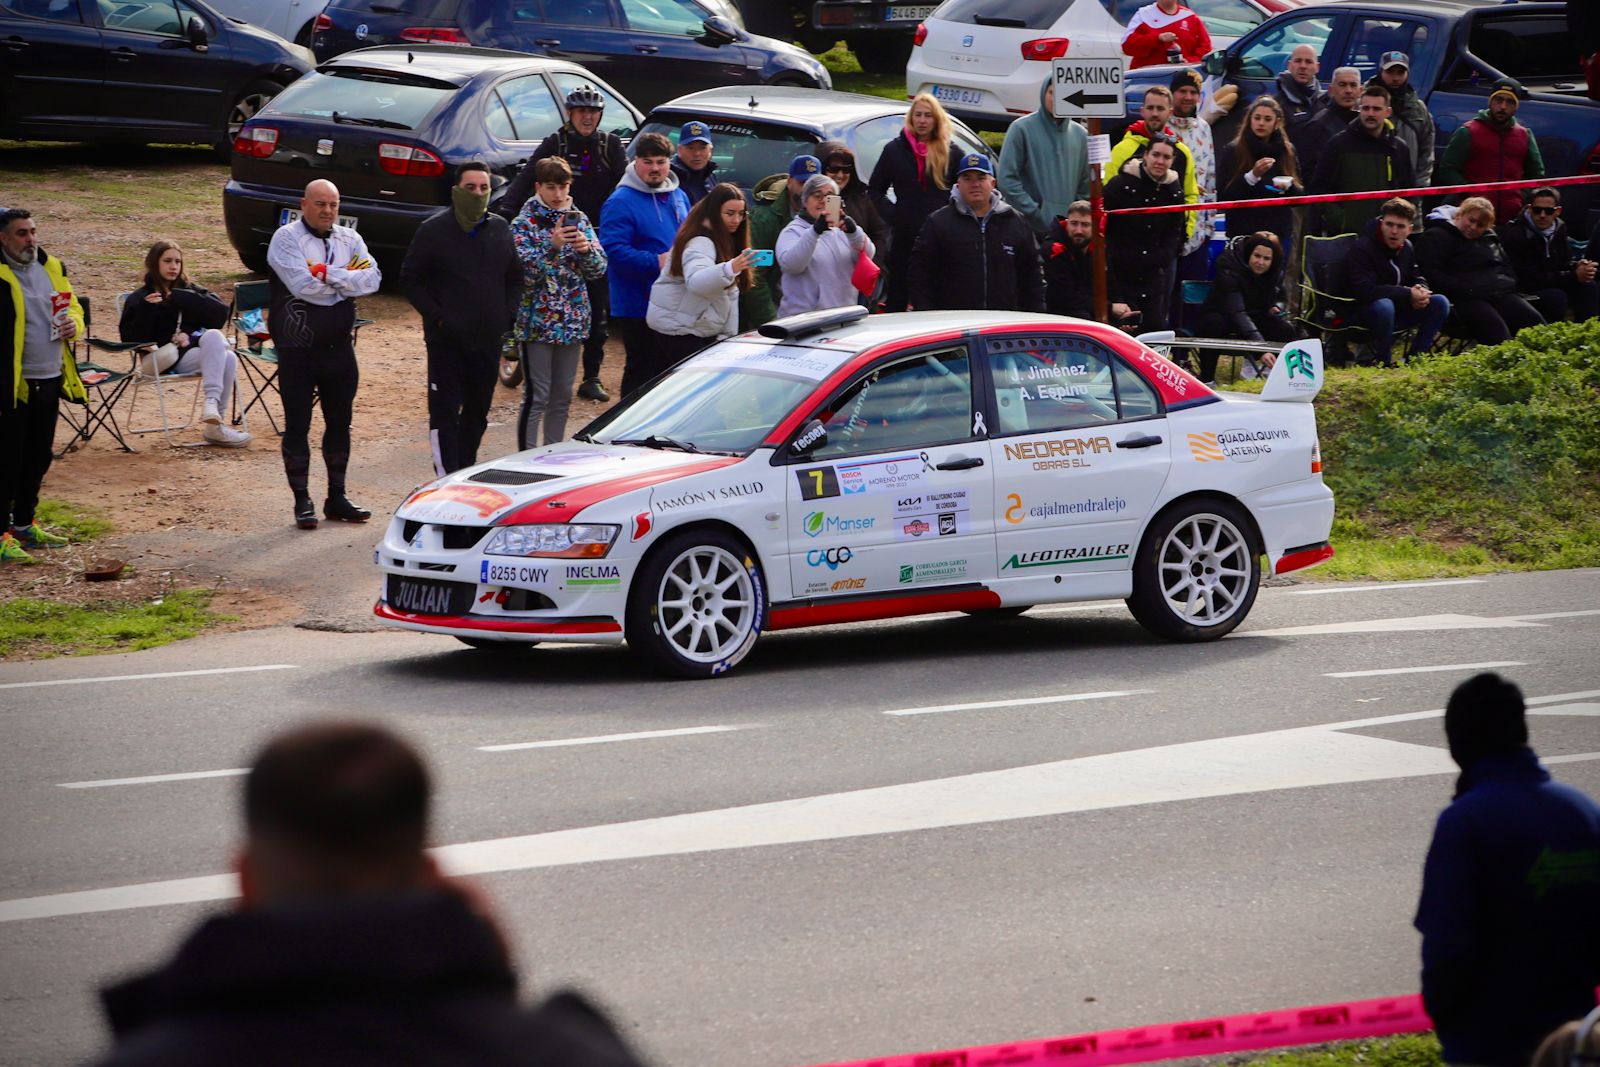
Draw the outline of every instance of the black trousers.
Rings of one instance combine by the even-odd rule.
[[[626,398],[671,366],[674,361],[670,353],[665,350],[661,342],[663,336],[650,329],[644,318],[614,318],[610,321],[615,325],[622,339],[626,356],[621,385],[621,397]]]
[[[591,330],[582,348],[582,380],[598,379],[604,355],[604,345],[608,335],[609,307],[609,288],[607,276],[603,273],[600,277],[587,280],[587,292],[591,314]]]
[[[657,345],[665,358],[664,369],[674,366],[715,342],[717,338],[706,338],[693,335],[673,335],[657,334]]]
[[[29,397],[10,408],[0,401],[0,444],[4,457],[0,462],[0,496],[6,509],[4,530],[14,526],[27,526],[34,522],[42,481],[53,459],[52,447],[57,418],[62,379],[59,375],[51,378],[27,379]]]
[[[1570,309],[1574,321],[1585,321],[1600,314],[1600,280],[1583,283],[1569,274],[1561,286],[1538,290],[1539,300],[1537,309],[1547,322],[1562,321]]]
[[[321,448],[327,471],[329,495],[344,493],[351,446],[351,425],[354,399],[359,383],[359,374],[352,343],[309,349],[278,349],[280,390],[286,418],[281,448],[285,471],[291,489],[297,493],[307,491],[310,462],[309,435],[313,404],[320,398],[324,425]]]
[[[1158,265],[1152,261],[1158,257],[1152,256],[1137,262],[1111,265],[1109,272],[1113,281],[1111,301],[1125,302],[1142,312],[1138,333],[1168,330],[1177,260],[1172,258]]]
[[[1292,324],[1282,317],[1263,314],[1250,314],[1251,321],[1265,341],[1282,344],[1294,340],[1296,332]],[[1227,317],[1219,311],[1201,312],[1195,327],[1196,334],[1201,337],[1222,338],[1236,337],[1237,332],[1231,325]],[[1214,350],[1200,352],[1200,376],[1203,382],[1214,381],[1220,353]]]
[[[1451,336],[1464,336],[1480,344],[1490,345],[1502,343],[1522,329],[1546,323],[1544,317],[1519,294],[1511,293],[1488,299],[1470,298],[1452,301],[1450,321],[1446,329]]]
[[[908,231],[895,230],[891,232],[888,252],[885,261],[886,275],[883,286],[885,310],[889,312],[902,312],[906,310],[909,298],[909,274],[911,257],[918,231],[913,229]]]
[[[427,346],[428,383],[428,408],[431,449],[436,475],[441,476],[474,464],[488,423],[488,415],[498,378],[499,346],[464,348],[429,342]]]

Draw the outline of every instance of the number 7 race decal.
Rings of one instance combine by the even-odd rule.
[[[810,500],[840,496],[841,491],[835,469],[829,466],[798,470],[796,474],[803,500]]]

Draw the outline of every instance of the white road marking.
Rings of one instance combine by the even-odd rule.
[[[1120,697],[1150,693],[1152,690],[1129,690],[1125,691],[1107,691],[966,703],[894,709],[883,711],[884,715],[905,716],[1008,707],[1025,706]]]
[[[1323,677],[1336,678],[1355,678],[1420,673],[1472,670],[1487,670],[1497,668],[1522,666],[1527,664],[1517,661],[1490,661],[1490,662],[1408,667],[1325,673]]]
[[[1527,713],[1533,715],[1600,717],[1600,703],[1576,703],[1542,708],[1530,708]]]
[[[1588,610],[1580,610],[1511,616],[1513,618],[1524,621],[1578,617],[1600,615],[1600,609],[1592,609]]]
[[[287,664],[270,664],[266,665],[245,666],[127,675],[105,676],[0,684],[0,689],[10,689],[127,681],[141,681],[145,680],[291,669],[296,669],[299,665]]]
[[[481,746],[477,750],[485,752],[499,752],[598,744],[635,740],[719,733],[757,728],[762,724],[741,724],[737,725],[718,725],[635,732],[575,738],[570,738]]]
[[[1380,591],[1400,589],[1450,586],[1473,584],[1484,584],[1485,579],[1459,579],[1427,580],[1356,585],[1330,585],[1290,590],[1287,595],[1319,595],[1339,593]]]
[[[1354,621],[1235,632],[1229,638],[1338,635],[1343,634],[1507,628],[1525,628],[1545,625],[1541,623],[1524,621],[1519,617],[1489,617],[1455,614],[1439,614],[1410,617]]]
[[[83,781],[57,784],[62,788],[82,789],[188,780],[224,777],[242,776],[248,774],[248,768],[228,769],[164,774],[113,779]]]

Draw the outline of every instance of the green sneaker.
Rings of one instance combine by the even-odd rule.
[[[68,538],[47,531],[36,522],[24,527],[13,527],[14,533],[22,548],[32,550],[61,547],[68,544]]]
[[[17,563],[28,564],[34,562],[33,557],[26,552],[20,542],[8,532],[0,536],[0,564],[9,563]]]

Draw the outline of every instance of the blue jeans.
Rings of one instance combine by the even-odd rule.
[[[1372,346],[1380,363],[1392,364],[1393,337],[1397,326],[1404,329],[1415,325],[1419,328],[1407,356],[1429,350],[1436,339],[1450,311],[1450,301],[1441,294],[1432,294],[1426,307],[1420,310],[1412,307],[1408,300],[1403,307],[1397,308],[1393,299],[1381,298],[1361,307],[1360,322],[1372,334]]]

